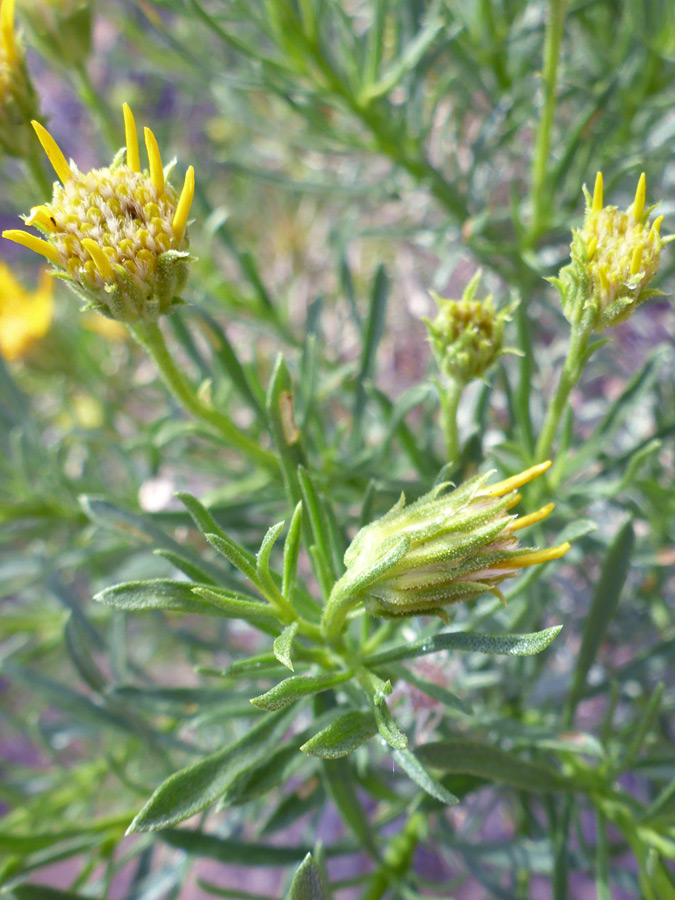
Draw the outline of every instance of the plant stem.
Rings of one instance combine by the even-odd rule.
[[[565,361],[556,392],[549,404],[545,420],[536,446],[535,455],[535,461],[546,461],[550,456],[560,420],[566,408],[569,395],[581,376],[586,358],[586,352],[591,334],[587,328],[575,323],[572,327],[570,343]]]
[[[441,421],[445,441],[447,461],[456,463],[459,453],[459,438],[457,422],[457,412],[464,385],[452,378],[447,384],[441,386]]]
[[[100,92],[93,83],[86,68],[85,64],[82,62],[75,65],[73,69],[73,75],[80,98],[95,116],[99,126],[110,149],[115,150],[122,146],[121,135],[113,124],[113,120],[109,106]]]
[[[321,626],[326,642],[336,648],[342,647],[342,635],[344,631],[349,613],[359,603],[359,597],[350,591],[348,582],[343,584],[344,576],[334,585],[323,612]]]
[[[39,192],[44,194],[44,201],[51,200],[53,192],[53,185],[45,171],[41,161],[44,153],[36,138],[31,143],[30,153],[25,157],[25,162]]]
[[[544,103],[536,134],[531,181],[532,218],[527,238],[528,245],[533,246],[544,227],[544,218],[549,206],[549,198],[546,192],[547,173],[551,140],[551,135],[555,112],[560,50],[568,0],[549,0],[545,37],[542,78],[544,83]]]
[[[270,470],[278,471],[278,463],[274,454],[263,447],[256,441],[243,434],[227,415],[215,409],[200,399],[189,381],[181,369],[177,367],[168,349],[161,331],[157,323],[140,322],[129,326],[133,334],[149,353],[152,357],[166,386],[179,403],[197,419],[210,426],[221,434],[229,444]]]

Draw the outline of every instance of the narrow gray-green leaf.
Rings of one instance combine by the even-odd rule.
[[[460,632],[442,633],[420,641],[400,645],[379,652],[365,659],[363,663],[370,667],[404,659],[416,657],[445,650],[480,652],[488,654],[523,656],[532,655],[540,652],[548,646],[561,630],[563,626],[555,626],[544,630],[528,634],[489,635],[470,632]]]
[[[280,713],[266,717],[249,729],[244,735],[217,752],[192,765],[173,774],[159,786],[129,826],[128,833],[157,830],[180,822],[207,807],[225,793],[229,786],[243,769],[269,754],[288,724],[288,713]]]
[[[353,710],[342,714],[331,724],[308,740],[300,749],[307,754],[321,758],[330,759],[340,758],[347,755],[377,734],[378,729],[372,713],[357,710]]]
[[[587,676],[599,649],[606,631],[615,613],[626,578],[634,543],[634,531],[631,523],[627,522],[618,532],[606,555],[599,579],[596,584],[589,609],[585,616],[582,640],[572,682],[567,709],[567,721],[571,722],[576,705],[583,694]]]
[[[256,567],[259,579],[263,584],[270,585],[275,585],[269,570],[269,561],[272,549],[285,523],[282,521],[269,528],[262,541],[261,546],[256,558]]]
[[[292,592],[295,580],[299,553],[302,522],[302,502],[300,501],[296,506],[293,514],[284,546],[283,565],[282,594],[286,600],[290,601],[290,596]]]
[[[295,873],[286,900],[330,900],[326,879],[324,873],[314,860],[309,852]]]
[[[206,588],[193,588],[193,594],[197,595],[219,611],[222,616],[242,619],[264,630],[269,630],[266,626],[275,625],[275,634],[278,627],[278,619],[275,609],[267,604],[247,599],[243,599]]]
[[[378,731],[387,744],[394,749],[398,750],[402,750],[406,748],[408,743],[407,737],[400,729],[395,721],[387,704],[383,693],[373,699],[373,712]]]
[[[574,782],[566,778],[555,770],[538,763],[533,763],[488,744],[471,740],[454,739],[426,744],[417,748],[416,756],[423,764],[446,772],[470,774],[515,787],[522,790],[540,792],[574,790],[576,786]]]
[[[394,760],[412,780],[432,797],[448,805],[454,805],[460,800],[456,797],[431,775],[413,752],[407,749],[393,749],[390,754]]]
[[[292,643],[297,632],[298,628],[298,622],[296,621],[286,627],[280,635],[273,641],[273,648],[274,656],[284,665],[292,671],[294,668],[291,656]]]
[[[207,533],[205,537],[209,544],[220,553],[253,584],[258,586],[259,582],[255,559],[247,550],[227,536],[223,534]]]
[[[252,699],[251,703],[257,708],[267,710],[277,710],[292,704],[301,699],[330,689],[337,686],[350,678],[352,673],[342,672],[340,673],[323,673],[314,675],[292,676],[279,683],[263,694]]]

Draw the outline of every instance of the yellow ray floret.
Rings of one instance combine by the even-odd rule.
[[[499,565],[502,568],[522,568],[558,559],[565,555],[571,547],[569,541],[555,547],[538,550],[511,558],[500,562]]]
[[[24,246],[43,256],[48,259],[56,265],[61,266],[62,262],[60,255],[54,247],[49,243],[30,233],[20,230],[4,230],[1,236]]]
[[[490,486],[486,489],[486,493],[490,496],[495,497],[499,497],[519,488],[531,481],[549,469],[552,463],[550,460],[534,466],[522,472],[494,485]]]
[[[587,261],[592,260],[594,256],[597,249],[598,244],[598,240],[597,236],[592,236],[588,241],[586,245],[586,257]]]
[[[44,150],[58,177],[64,185],[72,176],[72,171],[64,155],[56,142],[50,133],[38,122],[34,120],[31,123]]]
[[[649,240],[652,241],[660,237],[660,229],[665,216],[662,215],[657,217],[652,224],[649,235]]]
[[[592,213],[598,213],[602,210],[603,204],[603,177],[601,172],[598,172],[596,176],[592,204]]]
[[[15,0],[0,0],[0,39],[7,61],[10,66],[16,62],[18,57],[14,33],[15,5]]]
[[[521,494],[516,492],[513,496],[508,499],[504,508],[507,511],[513,508],[519,503],[522,498]]]
[[[642,218],[644,210],[646,194],[646,178],[645,173],[642,173],[639,179],[636,191],[633,207],[633,214],[636,221],[640,221]]]
[[[172,227],[176,241],[180,242],[183,236],[187,222],[188,215],[193,201],[195,187],[194,170],[192,165],[187,170],[184,183],[174,217],[172,223]]]
[[[46,206],[43,205],[32,208],[29,216],[25,220],[26,225],[36,225],[46,230],[53,232],[56,228],[55,222],[51,214]]]
[[[640,270],[644,248],[644,243],[640,243],[635,248],[632,255],[630,270],[631,275],[637,274]]]
[[[514,519],[510,526],[510,531],[515,531],[520,530],[530,525],[538,523],[547,517],[555,507],[555,503],[550,503],[537,511],[525,516]]]
[[[137,132],[135,120],[132,112],[128,104],[124,102],[123,110],[125,129],[126,148],[127,148],[126,160],[128,167],[133,171],[140,172],[140,159]]]
[[[108,257],[101,247],[93,240],[89,238],[83,238],[81,242],[83,246],[90,255],[96,267],[104,280],[112,280],[114,273],[112,266]]]
[[[149,161],[150,174],[151,180],[160,196],[164,191],[164,175],[161,157],[157,141],[153,133],[150,128],[145,127],[144,132],[145,140]]]

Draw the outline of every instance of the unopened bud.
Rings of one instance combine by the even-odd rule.
[[[642,302],[661,292],[647,289],[658,269],[662,248],[671,238],[662,238],[660,233],[663,215],[650,222],[650,213],[655,207],[645,208],[646,182],[644,173],[639,179],[633,204],[624,212],[613,206],[603,206],[603,174],[598,172],[592,197],[585,188],[586,208],[583,228],[573,231],[571,250],[572,262],[562,269],[558,278],[550,279],[560,290],[564,314],[571,323],[587,325],[592,331],[600,332],[627,319]]]
[[[504,325],[517,303],[497,311],[494,306],[491,294],[481,300],[474,299],[482,273],[478,271],[468,284],[461,298],[457,300],[435,297],[439,310],[437,317],[433,321],[425,319],[430,342],[439,368],[445,376],[463,384],[482,376],[505,351],[503,347]]]

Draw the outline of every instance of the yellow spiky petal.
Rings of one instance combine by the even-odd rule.
[[[589,239],[586,246],[586,257],[587,261],[592,260],[594,256],[597,249],[598,244],[598,240],[597,235]]]
[[[47,207],[43,205],[32,208],[30,214],[25,220],[27,225],[36,225],[50,232],[55,230],[56,226],[54,220]]]
[[[133,171],[140,172],[140,160],[137,131],[135,120],[132,112],[128,104],[124,102],[123,110],[125,129],[125,136],[127,152],[126,157],[126,161],[129,168]]]
[[[525,516],[517,518],[511,523],[510,528],[511,531],[515,531],[520,530],[530,525],[538,523],[547,517],[555,507],[555,503],[549,503],[537,511]]]
[[[499,563],[500,567],[507,568],[522,568],[558,559],[565,555],[571,547],[569,541],[555,547],[538,550],[511,558],[503,561]]]
[[[507,511],[513,508],[519,503],[522,498],[521,494],[516,492],[513,496],[508,499],[504,508]]]
[[[633,214],[636,221],[641,220],[644,212],[646,193],[646,177],[644,172],[640,176],[637,187],[633,207]]]
[[[191,165],[187,170],[183,186],[172,224],[172,228],[177,242],[181,241],[184,233],[195,190],[194,168]]]
[[[644,244],[640,243],[635,249],[632,255],[630,270],[631,275],[637,274],[640,270],[641,262],[644,249]]]
[[[502,496],[513,490],[517,489],[531,481],[550,468],[553,463],[549,460],[532,467],[522,472],[494,485],[490,486],[486,489],[487,496],[497,497]]]
[[[649,236],[650,241],[656,239],[660,238],[660,230],[662,223],[664,219],[664,215],[660,215],[662,216],[657,217],[652,224],[650,231]]]
[[[0,37],[7,62],[10,66],[16,62],[18,57],[14,32],[15,8],[15,0],[0,0]]]
[[[151,180],[160,196],[164,190],[164,175],[161,157],[157,141],[153,133],[150,128],[146,127],[144,129],[145,142],[148,155]]]
[[[49,243],[30,233],[20,230],[9,229],[2,232],[2,237],[24,246],[43,256],[55,264],[60,266],[62,263],[61,257],[55,248]]]
[[[38,121],[34,120],[31,123],[44,150],[59,179],[65,185],[72,176],[72,172],[66,158],[53,137]]]
[[[106,281],[110,281],[114,275],[114,271],[108,257],[101,247],[93,240],[89,238],[83,238],[81,242],[83,246],[90,255],[100,274]]]
[[[592,204],[592,213],[598,213],[602,210],[603,204],[603,176],[601,172],[598,172],[596,176]]]

